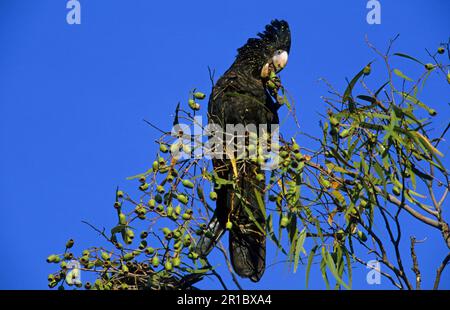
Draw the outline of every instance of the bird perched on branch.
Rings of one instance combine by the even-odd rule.
[[[261,124],[278,124],[277,110],[281,107],[277,93],[282,84],[276,74],[286,66],[291,43],[291,37],[288,22],[281,20],[273,20],[265,29],[257,38],[250,38],[245,45],[238,49],[238,54],[233,64],[216,83],[210,96],[208,108],[209,123],[217,124],[225,129],[226,124],[254,125],[257,127]],[[197,244],[197,251],[201,257],[206,257],[226,230],[229,229],[229,248],[231,262],[236,273],[255,282],[259,281],[264,273],[266,249],[264,192],[265,182],[264,174],[260,174],[260,166],[251,161],[234,161],[229,158],[214,158],[213,162],[214,172],[216,176],[216,190],[217,194],[216,209],[206,231]],[[218,182],[217,180],[227,180],[230,182]]]

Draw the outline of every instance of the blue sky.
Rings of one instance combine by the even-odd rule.
[[[0,289],[46,289],[46,275],[55,269],[44,262],[49,253],[60,251],[68,238],[75,238],[78,249],[98,243],[99,237],[80,220],[87,220],[100,226],[112,227],[117,219],[111,209],[116,185],[129,186],[125,178],[148,169],[155,153],[154,139],[159,135],[142,121],[143,117],[164,128],[168,127],[177,102],[187,100],[188,92],[195,87],[209,93],[208,65],[216,70],[216,77],[223,73],[233,61],[238,47],[261,30],[273,18],[284,18],[290,23],[292,34],[292,47],[288,66],[282,74],[283,81],[296,101],[298,115],[303,132],[318,133],[319,114],[327,109],[320,96],[326,94],[326,88],[316,80],[323,76],[341,91],[345,86],[345,77],[351,77],[376,56],[364,43],[364,34],[376,45],[384,49],[389,39],[400,33],[395,49],[426,59],[425,47],[434,51],[442,41],[448,41],[450,26],[448,16],[450,2],[444,0],[416,1],[382,1],[382,25],[367,25],[365,1],[327,1],[224,1],[220,4],[213,1],[94,1],[80,0],[82,7],[82,25],[67,25],[65,1],[42,0],[38,1],[0,0],[0,204],[2,216]],[[412,225],[411,230],[419,239],[429,238],[418,250],[423,270],[425,288],[430,286],[438,263],[442,260],[445,249],[438,233],[427,229],[416,231]],[[304,289],[304,272],[302,268],[293,276],[285,264],[278,264],[269,269],[258,285],[242,280],[244,288],[279,289]],[[443,129],[448,118],[448,94],[448,87],[437,82],[438,77],[432,77],[425,100],[440,113],[436,123],[436,130]],[[365,284],[365,268],[359,267],[354,278],[354,288],[390,288],[386,281],[375,287]],[[320,275],[314,272],[310,288],[324,288]],[[208,280],[201,284],[203,288],[219,288],[217,281]],[[441,288],[450,288],[448,270],[442,279]],[[290,132],[294,128],[287,125],[280,130]],[[448,155],[448,145],[441,150]]]

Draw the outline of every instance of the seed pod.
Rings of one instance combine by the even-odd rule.
[[[428,112],[430,116],[434,116],[438,114],[437,113],[436,110],[432,109],[429,109]]]
[[[48,278],[49,283],[50,282],[55,280],[55,278],[53,274],[49,274],[47,280]]]
[[[140,238],[142,239],[146,239],[148,236],[148,232],[144,231],[142,233],[141,231]]]
[[[145,254],[150,255],[154,253],[155,252],[154,248],[150,247],[148,247],[144,250]]]
[[[231,230],[233,226],[232,222],[231,221],[227,221],[226,225],[226,229],[229,230]]]
[[[114,204],[114,208],[116,209],[120,209],[122,204],[120,203],[122,202],[116,201]]]
[[[141,185],[140,184],[139,188],[141,191],[145,191],[149,188],[149,184],[147,183],[145,183]]]
[[[367,76],[368,75],[371,73],[371,64],[368,64],[363,70],[363,74]]]
[[[156,189],[157,192],[161,194],[163,194],[165,191],[164,187],[162,185],[158,185]]]
[[[367,200],[363,199],[361,199],[360,204],[360,205],[362,208],[366,208],[366,207],[368,204]]]
[[[72,248],[74,244],[74,240],[73,239],[69,239],[71,240],[68,240],[66,244],[66,248],[68,249]]]
[[[340,132],[339,136],[342,138],[346,138],[350,133],[350,130],[349,129],[345,129],[341,132]]]
[[[181,259],[177,256],[178,257],[173,258],[172,263],[173,267],[179,267],[181,263]]]
[[[177,205],[174,210],[177,215],[181,214],[181,206],[179,205]]]
[[[52,282],[49,282],[48,286],[49,288],[53,288],[59,283],[56,281],[51,281]]]
[[[183,242],[183,244],[185,247],[189,247],[190,246],[192,241],[191,242],[191,237],[189,235],[185,235]]]
[[[192,95],[196,98],[195,99],[201,100],[205,99],[206,95],[204,93],[200,92],[196,92]]]
[[[58,257],[58,256],[53,254],[49,256],[48,256],[46,260],[48,264],[49,263],[53,263],[56,262],[56,261]]]
[[[191,189],[195,186],[194,185],[190,180],[184,179],[186,180],[182,180],[183,187],[184,185],[187,188]]]
[[[166,145],[163,143],[161,143],[160,146],[160,151],[163,153],[167,153],[168,151],[167,145]]]
[[[117,190],[116,196],[119,198],[123,198],[124,196],[124,192],[120,190],[118,192]]]
[[[265,178],[264,174],[259,173],[259,174],[256,175],[256,180],[261,182],[261,180],[262,182]]]
[[[175,243],[173,247],[175,250],[179,250],[181,247],[182,249],[183,243],[180,241],[179,241]]]
[[[127,219],[125,214],[121,212],[120,214],[119,212],[119,224],[124,225],[128,224],[127,223]]]
[[[170,271],[174,268],[173,267],[172,263],[168,260],[167,260],[164,266],[165,268],[165,270]]]
[[[171,217],[173,212],[173,208],[174,207],[170,206],[168,207],[167,208],[167,216]]]
[[[434,69],[435,66],[431,63],[429,63],[425,64],[425,66],[426,70],[430,70]]]
[[[281,218],[280,225],[282,228],[286,228],[288,226],[289,222],[289,218],[285,216],[284,216]]]
[[[110,254],[109,254],[105,252],[101,252],[101,258],[104,260],[109,260],[110,258]]]
[[[89,261],[89,256],[82,256],[80,259],[80,263],[82,263],[84,265],[88,263]]]
[[[195,111],[199,110],[200,109],[200,105],[193,100],[194,99],[189,99],[188,104],[191,109]]]
[[[213,191],[211,192],[210,192],[209,196],[211,200],[216,201],[217,199],[217,193]]]
[[[438,51],[439,54],[444,54],[445,52],[445,48],[441,46],[440,46],[437,51]]]
[[[155,254],[152,259],[151,262],[152,266],[156,268],[157,266],[158,268],[159,263],[159,259],[157,254]]]
[[[127,229],[126,231],[126,235],[131,239],[134,239],[135,236],[133,231],[131,229]]]
[[[358,238],[362,241],[365,242],[367,241],[367,237],[364,232],[363,232],[359,230],[358,229],[357,234]]]
[[[140,250],[144,250],[145,249],[147,245],[147,241],[146,240],[142,240],[140,244],[139,243],[139,248]]]
[[[336,236],[338,240],[342,240],[345,236],[345,231],[341,229],[337,231]]]
[[[392,193],[393,191],[394,195],[399,196],[401,192],[400,191],[399,187],[395,186],[394,186],[392,190]]]
[[[85,289],[89,290],[93,287],[92,286],[90,282],[86,282],[84,286],[85,288]]]
[[[187,204],[188,202],[188,198],[183,194],[178,194],[177,197],[176,197],[179,202],[183,204]]]
[[[129,261],[135,258],[135,255],[132,253],[127,253],[123,256],[123,260],[125,261]]]
[[[89,256],[90,255],[90,251],[88,250],[84,250],[82,253],[83,256]]]
[[[158,171],[159,167],[159,163],[158,161],[154,161],[152,164],[152,168],[154,172]]]
[[[330,119],[330,122],[332,126],[338,126],[339,124],[339,122],[337,118],[333,116],[332,116],[328,119]]]
[[[146,181],[146,177],[144,176],[140,176],[139,181],[141,183],[145,183]]]
[[[156,207],[156,211],[160,213],[164,211],[164,206],[160,204]]]
[[[156,203],[155,199],[151,199],[147,202],[149,203],[147,203],[151,210],[152,209],[155,207]]]
[[[187,220],[186,221],[191,219],[191,215],[187,213],[184,213],[182,216],[183,220]]]

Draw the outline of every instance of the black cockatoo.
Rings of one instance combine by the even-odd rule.
[[[238,54],[234,62],[221,78],[216,83],[209,98],[208,113],[209,123],[219,124],[225,130],[226,124],[241,124],[245,126],[251,124],[258,126],[262,124],[278,124],[278,118],[277,111],[281,105],[277,100],[276,92],[272,87],[268,87],[269,76],[274,76],[286,66],[291,43],[290,29],[287,22],[282,20],[273,20],[257,38],[250,38],[245,45],[238,49]],[[239,162],[233,167],[229,158],[221,159],[215,158],[213,162],[214,171],[220,179],[234,180],[241,190],[238,195],[231,185],[222,185],[216,189],[217,195],[216,208],[206,233],[202,236],[197,245],[197,252],[202,257],[206,257],[224,232],[229,228],[229,247],[231,262],[236,273],[255,282],[259,281],[265,271],[265,257],[266,253],[265,220],[263,213],[257,201],[255,190],[262,194],[265,184],[265,180],[259,172],[260,168],[257,164],[247,161],[245,163]]]

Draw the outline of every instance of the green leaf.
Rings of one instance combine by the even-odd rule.
[[[394,75],[395,74],[401,78],[412,82],[413,80],[404,74],[403,73],[403,72],[398,69],[394,69],[393,73],[394,71]]]
[[[306,252],[303,246],[306,236],[306,228],[303,228],[299,235],[297,239],[295,252],[294,265],[294,273],[296,273],[298,265],[299,258],[300,256],[300,252],[303,252],[306,256]]]
[[[422,65],[426,65],[417,59],[409,55],[401,53],[394,53],[395,56],[397,56],[409,59],[414,61]]]
[[[306,274],[306,288],[308,288],[309,278],[311,268],[314,256],[316,251],[318,247],[316,244],[311,250],[308,257],[308,260],[305,272]]]
[[[352,91],[356,83],[361,77],[364,73],[364,67],[357,75],[353,77],[346,89],[343,96],[343,102],[346,103],[348,102],[349,106],[349,109],[351,112],[354,111],[355,107],[354,102],[351,97],[352,95]],[[370,63],[366,66],[368,66],[372,63]]]

